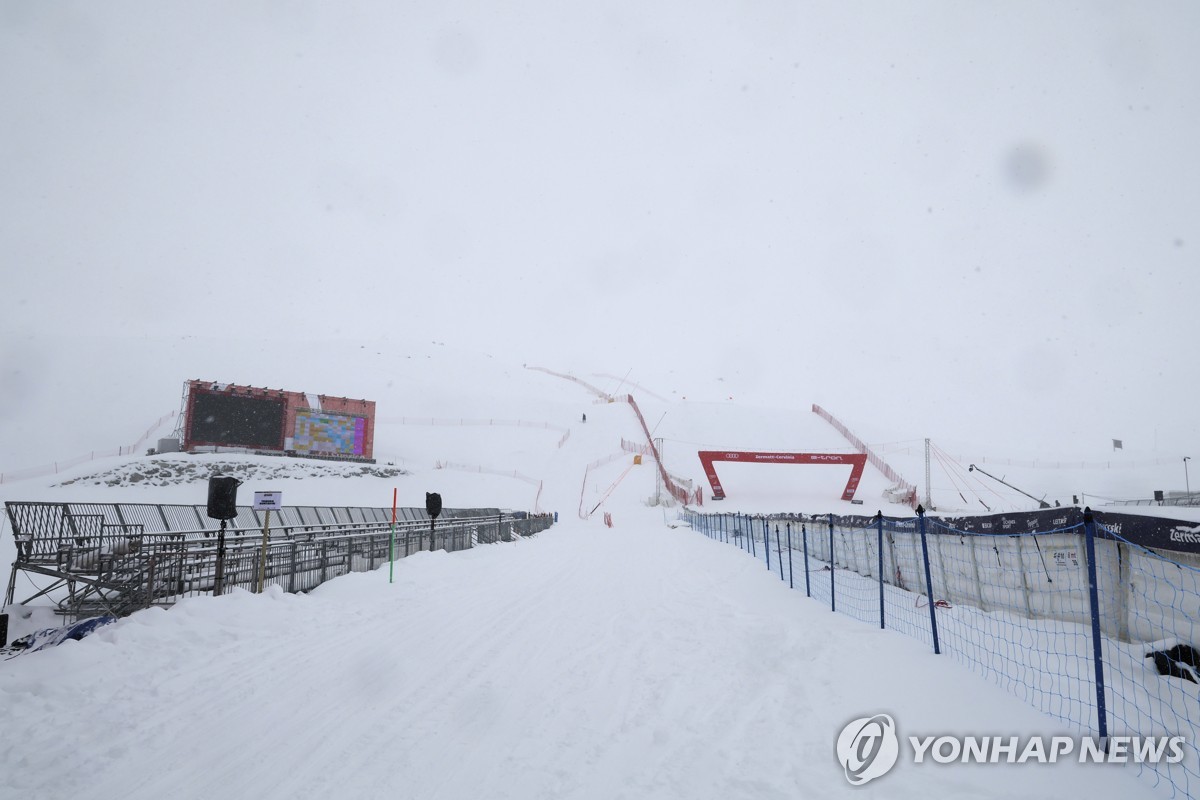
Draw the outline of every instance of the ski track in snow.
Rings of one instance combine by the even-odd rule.
[[[849,718],[882,705],[917,728],[982,720],[991,729],[997,707],[1025,730],[1042,717],[914,641],[829,613],[764,572],[762,564],[687,530],[668,530],[648,522],[614,530],[571,520],[530,541],[454,553],[419,554],[397,563],[394,585],[384,569],[338,578],[307,596],[237,594],[138,613],[87,640],[11,661],[0,675],[0,694],[12,732],[0,754],[5,796],[49,798],[253,797],[266,798],[798,798],[851,792],[832,754],[834,737]],[[916,767],[900,765],[886,780],[887,797],[1055,795],[1136,796],[1145,787],[1103,769]],[[886,645],[887,664],[872,656],[872,642]],[[976,715],[954,714],[974,696]]]

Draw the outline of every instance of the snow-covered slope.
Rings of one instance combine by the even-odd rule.
[[[395,584],[387,584],[387,569],[339,578],[306,596],[245,594],[186,601],[168,611],[143,611],[84,640],[2,664],[0,682],[10,740],[0,751],[0,784],[9,795],[45,798],[101,797],[436,798],[677,798],[681,800],[856,795],[832,753],[837,732],[855,716],[886,709],[910,732],[1047,731],[1048,720],[916,641],[832,614],[767,574],[759,562],[689,531],[664,528],[656,512],[618,504],[616,528],[569,518],[536,539],[453,554],[420,554],[398,563]],[[1068,763],[1044,767],[903,765],[878,785],[890,797],[1131,797],[1143,790],[1127,771],[1080,768]]]
[[[468,797],[724,797],[837,793],[847,786],[830,751],[836,731],[857,714],[886,708],[915,730],[1046,732],[1050,721],[914,642],[822,611],[731,548],[716,547],[695,533],[667,528],[672,511],[647,505],[655,492],[655,470],[622,450],[621,441],[645,442],[630,405],[605,401],[577,383],[495,357],[430,345],[395,348],[382,343],[323,353],[329,377],[378,402],[377,465],[365,475],[360,466],[227,454],[98,459],[58,475],[0,485],[2,499],[202,503],[208,469],[237,469],[247,480],[241,490],[282,489],[285,503],[387,506],[396,487],[402,505],[422,505],[424,491],[439,491],[448,505],[557,510],[561,522],[534,540],[455,554],[417,555],[399,564],[397,584],[387,585],[385,571],[341,577],[305,597],[236,594],[141,612],[85,640],[5,663],[0,685],[13,725],[29,733],[0,757],[0,772],[14,792],[66,798],[84,789],[156,797],[169,783],[180,797],[254,793],[263,797],[354,796]],[[701,482],[698,448],[846,451],[843,438],[800,401],[795,408],[762,407],[656,387],[655,379],[625,380],[579,371],[579,377],[610,393],[632,391],[663,447],[670,472]],[[727,509],[910,513],[882,500],[889,481],[869,466],[856,507],[840,501],[845,468],[722,464]],[[1002,791],[992,771],[906,768],[892,778],[890,797],[969,788],[979,796],[1091,794],[1123,797],[1139,785],[1067,767],[1035,771],[1006,770]],[[278,372],[256,380],[256,353],[230,358],[221,379],[295,386],[298,378]],[[14,635],[47,621],[47,614],[15,609]],[[6,530],[0,553],[11,562],[14,546]],[[602,512],[611,513],[615,528],[602,527]]]
[[[77,380],[76,388],[40,383],[33,397],[0,420],[6,457],[20,468],[50,463],[131,440],[151,421],[177,407],[183,378],[199,377],[368,398],[377,401],[376,453],[379,469],[397,471],[393,479],[369,475],[347,481],[353,469],[285,459],[227,455],[100,458],[37,478],[0,483],[0,499],[151,502],[203,502],[205,472],[173,472],[170,481],[147,476],[160,463],[262,462],[261,469],[242,491],[281,488],[290,504],[389,505],[395,487],[402,505],[422,505],[425,491],[439,491],[449,505],[577,512],[581,504],[591,511],[618,479],[643,501],[655,494],[655,475],[649,462],[621,476],[632,463],[631,456],[587,472],[586,465],[622,452],[621,439],[645,445],[645,436],[627,403],[605,403],[584,387],[498,353],[463,350],[434,342],[380,341],[261,342],[237,347],[221,340],[164,337],[127,342],[120,356],[141,366],[118,381],[111,378],[112,358],[100,340],[63,341],[52,359]],[[700,449],[849,452],[847,440],[811,411],[811,399],[797,394],[787,406],[749,402],[730,395],[719,375],[677,375],[670,369],[633,374],[593,368],[587,362],[544,366],[574,375],[609,395],[633,394],[661,446],[667,470],[710,492],[696,453]],[[770,466],[723,463],[717,466],[728,496],[720,508],[750,512],[771,511],[909,513],[882,496],[892,482],[869,466],[857,495],[864,505],[852,506],[839,499],[847,474],[846,467]],[[1148,496],[1153,488],[1170,487],[1178,466],[1139,463],[1135,454],[1100,468],[1085,468],[1043,450],[1039,467],[990,466],[991,447],[959,462],[975,461],[1019,487],[1067,503],[1096,484],[1114,496]],[[935,507],[978,511],[1032,508],[1036,503],[995,483],[953,476],[936,460],[933,473]],[[924,494],[924,446],[873,418],[850,415],[842,419]],[[0,536],[0,561],[12,561],[11,536]],[[149,440],[169,435],[177,420],[169,420]]]

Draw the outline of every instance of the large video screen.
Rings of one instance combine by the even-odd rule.
[[[282,449],[286,404],[284,400],[250,397],[221,393],[195,392],[189,428],[189,439],[192,443]]]
[[[296,414],[293,448],[297,453],[314,453],[350,456],[362,456],[364,452],[366,425],[367,421],[364,417],[311,410],[299,410]]]

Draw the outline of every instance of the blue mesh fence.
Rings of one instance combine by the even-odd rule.
[[[941,639],[946,652],[1051,716],[1091,732],[1098,729],[1093,672],[1088,571],[1084,560],[1083,523],[1043,533],[984,534],[962,530],[931,519],[932,543],[930,558]]]
[[[962,663],[1082,735],[1120,737],[1184,736],[1184,759],[1177,763],[1136,757],[1136,743],[1131,747],[1128,766],[1166,797],[1192,797],[1200,794],[1196,736],[1200,729],[1200,646],[1200,583],[1200,527],[1169,520],[1111,514],[1091,515],[1072,508],[1043,512],[946,519],[920,516],[908,519],[796,515],[683,514],[692,527],[717,540],[735,545],[761,562],[778,579],[829,608],[869,624],[903,632]]]
[[[1188,797],[1200,794],[1200,777],[1194,732],[1200,729],[1200,655],[1192,646],[1200,643],[1200,557],[1193,553],[1155,551],[1121,536],[1116,525],[1098,524],[1097,563],[1107,569],[1100,577],[1103,636],[1103,658],[1109,732],[1114,735],[1170,735],[1187,732],[1184,761],[1178,765],[1144,764],[1143,772],[1157,785]]]

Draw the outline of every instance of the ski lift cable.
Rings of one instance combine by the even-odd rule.
[[[931,452],[935,459],[937,459],[943,470],[951,480],[955,487],[961,494],[962,490],[961,486],[965,486],[966,471],[961,469],[961,466],[951,460],[938,448],[931,441]],[[955,476],[956,471],[961,473],[962,483],[957,480]]]
[[[956,491],[965,504],[969,502],[963,493],[963,489],[950,466],[942,456],[936,449],[931,449],[932,454],[942,468],[943,471],[947,476]]]
[[[939,448],[938,452],[945,458],[954,463],[966,480],[969,487],[973,483],[976,487],[980,487],[995,497],[994,502],[1006,507],[1012,507],[1009,499],[1000,493],[989,483],[985,483],[972,471],[963,469],[960,462]],[[996,510],[984,501],[983,495],[978,488],[968,489],[979,503],[989,512]]]
[[[948,458],[941,450],[935,451],[935,455],[939,460],[948,476],[953,476],[956,470],[960,473],[961,485],[957,480],[954,485],[964,503],[970,504],[970,500],[965,496],[964,492],[972,494],[974,500],[978,502],[987,510],[991,511],[990,507],[983,501],[978,492],[969,486],[968,473],[961,469],[961,465]]]
[[[948,458],[973,481],[993,495],[1000,501],[1006,504],[1010,502],[1008,498],[1001,494],[992,486],[988,483],[986,483],[972,472],[968,470],[963,470],[961,463],[948,454],[943,454]]]

